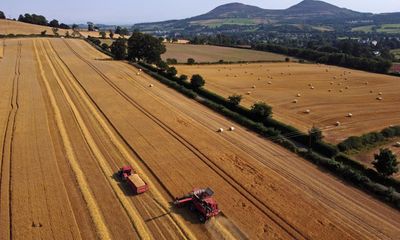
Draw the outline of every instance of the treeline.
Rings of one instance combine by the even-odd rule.
[[[58,20],[54,19],[53,20],[49,22],[45,17],[41,15],[31,14],[26,13],[23,15],[19,15],[18,21],[33,24],[47,26],[55,28],[70,29],[70,26],[66,24],[62,23],[60,24]]]
[[[170,67],[164,62],[160,61],[160,51],[157,51],[160,40],[156,41],[148,41],[146,44],[155,45],[146,55],[158,55],[157,59],[148,56],[144,57],[137,54],[135,48],[141,46],[145,37],[138,34],[133,34],[127,44],[121,41],[120,47],[124,54],[124,58],[136,62],[131,62],[131,64],[141,68],[147,73],[156,79],[174,89],[199,102],[213,110],[229,118],[239,124],[250,129],[297,154],[319,166],[321,166],[338,176],[350,182],[390,203],[400,209],[400,197],[398,193],[400,186],[399,182],[391,178],[388,178],[379,174],[376,171],[366,168],[340,152],[336,147],[324,142],[315,133],[311,136],[302,132],[291,126],[282,123],[271,118],[272,109],[264,103],[257,103],[253,105],[251,109],[245,108],[237,104],[241,101],[234,101],[238,96],[232,96],[227,99],[202,87],[205,81],[198,75],[196,79],[201,80],[201,84],[195,84],[195,74],[188,82],[188,77],[184,75],[176,76],[177,72],[174,67]],[[130,40],[132,49],[127,49]],[[309,149],[303,149],[307,145]],[[152,63],[156,63],[157,67]],[[106,52],[110,53],[108,49]]]
[[[5,15],[3,11],[0,11],[0,19],[5,19],[6,18]]]
[[[292,127],[279,122],[269,117],[262,121],[254,116],[251,110],[238,105],[234,105],[227,99],[203,88],[193,88],[186,78],[177,77],[168,73],[168,68],[161,69],[139,61],[139,65],[134,66],[144,68],[145,72],[161,82],[173,88],[191,98],[195,99],[201,103],[241,125],[250,129],[297,154],[319,166],[321,166],[345,180],[354,184],[362,189],[374,194],[385,201],[400,209],[400,198],[397,193],[400,189],[400,183],[392,178],[387,178],[382,176],[375,171],[367,168],[339,152],[335,147],[318,140],[310,142],[312,150],[304,151],[299,143],[311,138],[307,135]],[[195,98],[198,94],[202,98]]]
[[[225,46],[246,45],[247,43],[248,42],[243,42],[234,37],[223,34],[215,34],[211,35],[197,35],[191,38],[190,39],[190,43],[193,44],[201,45],[206,44],[216,45]]]
[[[338,148],[343,152],[347,152],[355,150],[358,151],[371,147],[384,142],[392,138],[396,137],[400,137],[400,126],[392,126],[394,127],[389,127],[384,129],[380,132],[373,132],[365,134],[361,136],[353,136],[348,138],[342,142],[338,144]]]
[[[371,72],[382,73],[387,73],[390,69],[392,65],[390,61],[379,58],[367,58],[355,57],[347,54],[341,53],[336,53],[322,52],[314,50],[309,49],[293,48],[272,44],[256,44],[251,47],[256,50],[272,52],[287,55],[298,58],[304,59],[315,62],[324,64],[333,65],[367,71]]]
[[[166,52],[166,48],[161,39],[153,37],[152,35],[134,31],[131,36],[127,39],[123,38],[118,38],[109,46],[105,43],[101,44],[101,42],[99,39],[89,36],[88,40],[94,44],[102,48],[102,50],[109,51],[111,52],[115,59],[120,60],[124,60],[124,59],[136,62],[139,61],[144,61],[148,63],[154,64],[158,64],[163,63],[161,59],[161,55]]]

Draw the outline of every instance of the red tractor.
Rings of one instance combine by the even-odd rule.
[[[209,187],[205,189],[195,189],[188,194],[180,198],[176,198],[174,202],[174,206],[181,207],[188,206],[191,211],[197,212],[200,222],[204,223],[211,218],[217,216],[220,212],[218,205],[214,198],[212,197],[214,193]]]
[[[135,194],[139,194],[144,192],[148,190],[149,188],[147,184],[140,178],[138,174],[134,173],[133,172],[132,168],[129,166],[124,166],[118,171],[118,175],[120,179],[124,182],[125,182],[131,187]]]

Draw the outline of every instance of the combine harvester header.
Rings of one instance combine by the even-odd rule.
[[[220,212],[218,205],[214,198],[212,197],[214,193],[210,188],[202,189],[197,188],[188,194],[175,200],[174,203],[175,206],[180,207],[188,206],[192,212],[197,212],[200,222],[204,223],[211,218],[217,216]]]

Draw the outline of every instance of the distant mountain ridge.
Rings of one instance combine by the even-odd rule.
[[[316,15],[320,16],[322,15],[335,16],[339,15],[346,16],[356,16],[369,13],[361,13],[344,8],[340,8],[336,6],[322,1],[310,0],[305,0],[295,5],[284,10],[273,10],[263,9],[258,7],[247,5],[240,3],[233,3],[222,5],[205,14],[196,17],[190,18],[190,20],[203,19],[201,20],[216,18],[220,19],[227,18],[265,18],[272,17],[276,18],[289,17],[300,17],[304,18],[304,16]]]
[[[362,21],[366,22],[371,21],[385,21],[400,20],[400,13],[376,14],[359,12],[344,8],[341,8],[325,2],[316,0],[305,0],[297,4],[286,9],[280,10],[271,10],[235,2],[219,6],[207,13],[197,16],[180,20],[172,20],[161,22],[137,24],[133,26],[142,30],[150,29],[157,30],[166,30],[192,28],[197,25],[210,26],[233,25],[282,24],[312,24],[316,25],[330,23],[344,23],[354,21]]]

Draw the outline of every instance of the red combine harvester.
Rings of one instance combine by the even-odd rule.
[[[188,194],[180,198],[176,198],[174,202],[174,206],[181,207],[188,206],[191,211],[198,213],[198,217],[200,222],[204,223],[211,218],[217,216],[220,212],[218,205],[214,198],[212,197],[214,193],[209,187],[205,189],[195,189]]]
[[[124,166],[119,170],[118,175],[123,182],[125,182],[131,187],[135,194],[138,194],[143,193],[149,189],[148,185],[140,178],[138,174],[134,173],[133,172],[132,168],[129,166]]]

